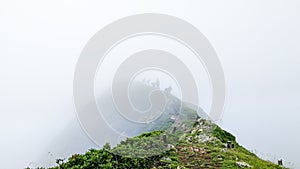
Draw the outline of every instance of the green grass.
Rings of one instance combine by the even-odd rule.
[[[183,109],[183,113],[180,114],[182,120],[184,124],[189,127],[187,131],[178,130],[174,133],[170,134],[170,129],[172,125],[168,119],[164,125],[161,120],[159,123],[164,130],[156,130],[151,132],[143,133],[137,137],[131,138],[121,142],[116,147],[110,148],[110,144],[106,144],[103,149],[98,150],[92,149],[84,154],[75,154],[65,161],[61,160],[57,160],[57,166],[51,169],[124,169],[135,168],[142,169],[146,168],[161,169],[166,169],[203,168],[207,168],[234,169],[241,168],[237,162],[244,162],[251,166],[254,169],[277,169],[284,168],[268,161],[263,160],[259,158],[254,154],[241,146],[236,141],[236,137],[214,124],[202,119],[196,123],[195,121],[196,117],[195,112],[188,109]],[[232,149],[227,149],[225,145],[230,140],[236,147]],[[208,139],[206,141],[200,142],[199,140],[200,135]],[[167,144],[163,139],[163,135],[167,135]],[[173,145],[174,149],[169,149],[167,148],[169,144]]]

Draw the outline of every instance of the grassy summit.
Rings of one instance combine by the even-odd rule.
[[[269,169],[284,168],[269,162],[261,159],[238,144],[234,136],[207,120],[198,117],[195,111],[185,108],[180,114],[174,115],[167,114],[158,119],[158,123],[150,128],[151,132],[147,132],[133,138],[129,138],[112,148],[107,143],[103,148],[99,150],[92,149],[84,154],[76,154],[70,157],[67,161],[57,160],[57,166],[51,169],[92,169],[96,168],[103,169],[126,169],[133,168],[141,169],[145,168],[160,169],[167,169],[172,168],[176,169],[193,168],[197,169],[204,168],[214,168],[233,169],[242,168]]]

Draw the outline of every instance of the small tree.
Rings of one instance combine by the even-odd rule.
[[[111,150],[111,145],[109,143],[105,143],[103,147],[103,149],[107,150]]]
[[[56,159],[56,163],[60,168],[61,166],[64,162],[65,159]]]

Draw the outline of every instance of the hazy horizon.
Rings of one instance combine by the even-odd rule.
[[[118,19],[135,14],[146,13],[161,13],[175,16],[184,19],[199,29],[207,38],[215,49],[217,53],[224,70],[226,83],[226,102],[222,119],[221,126],[236,136],[238,142],[250,150],[255,151],[272,161],[282,157],[285,164],[289,162],[293,163],[295,168],[300,168],[299,156],[300,152],[299,119],[300,101],[300,50],[299,46],[300,32],[300,2],[296,0],[278,1],[233,1],[211,1],[207,2],[195,0],[187,2],[169,0],[161,1],[157,0],[147,1],[134,0],[122,1],[94,1],[68,0],[40,1],[0,0],[0,83],[0,128],[1,138],[0,143],[2,167],[8,169],[22,168],[26,167],[32,162],[40,162],[45,165],[51,163],[51,158],[66,156],[79,152],[84,152],[89,148],[95,146],[81,129],[76,117],[73,101],[73,79],[76,62],[87,41],[98,31],[106,25]],[[203,93],[202,98],[205,111],[210,104],[210,92],[204,76],[198,75],[204,79],[199,79]],[[188,59],[189,55],[184,49],[175,47],[182,53],[190,67],[197,69],[199,65]],[[166,48],[171,49],[176,45],[162,39],[159,44],[152,43],[153,47],[168,44]],[[73,139],[79,141],[71,145],[61,145]],[[125,50],[126,46],[119,50]]]

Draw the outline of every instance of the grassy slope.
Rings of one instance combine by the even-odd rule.
[[[183,168],[218,168],[225,169],[248,168],[237,164],[243,162],[256,169],[265,169],[269,168],[273,169],[280,168],[284,168],[269,162],[261,159],[241,146],[237,143],[234,136],[214,124],[202,119],[197,121],[195,112],[185,108],[180,118],[183,124],[187,126],[187,130],[178,130],[170,135],[170,131],[172,126],[168,120],[167,126],[161,127],[166,130],[158,130],[142,134],[134,138],[129,138],[112,149],[107,145],[103,149],[97,150],[92,149],[84,154],[76,154],[71,157],[65,162],[61,160],[57,160],[58,165],[52,169],[78,169],[83,168],[87,169],[94,168],[118,168],[122,169],[135,168],[174,168],[178,169]],[[232,149],[227,149],[225,145],[230,140],[236,147]],[[166,135],[168,139],[166,144],[164,141],[162,135]]]

